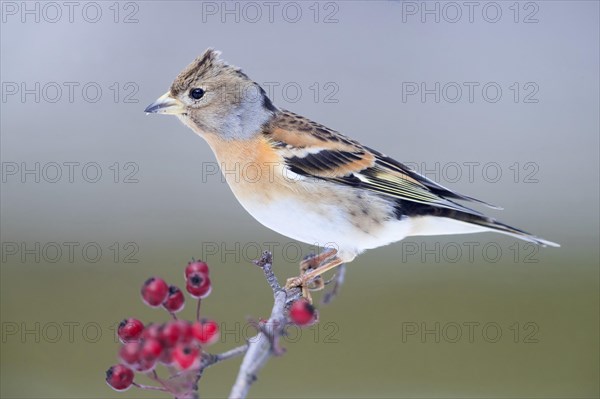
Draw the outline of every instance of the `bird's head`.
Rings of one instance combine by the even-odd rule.
[[[231,139],[242,139],[249,138],[261,130],[262,126],[270,120],[277,110],[262,88],[239,69],[226,63],[220,59],[220,53],[212,49],[208,49],[183,70],[176,78],[172,84],[170,90],[146,108],[144,112],[176,115],[181,121],[200,135],[215,134],[226,140]]]

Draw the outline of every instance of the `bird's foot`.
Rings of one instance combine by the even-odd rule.
[[[305,257],[300,263],[300,274],[305,273],[309,271],[310,268],[314,270],[318,268],[327,261],[331,258],[337,255],[338,251],[332,248],[325,248],[324,251],[317,255],[311,254]]]
[[[312,297],[308,288],[303,280],[301,275],[296,277],[288,278],[284,287],[285,290],[288,290],[296,288],[300,288],[302,297],[305,298],[312,304]]]
[[[299,276],[287,279],[285,288],[288,289],[299,287],[302,289],[302,295],[312,303],[312,299],[310,293],[311,290],[315,291],[322,290],[325,286],[325,281],[320,275],[342,264],[341,259],[336,256],[337,252],[336,250],[329,250],[317,256],[310,257],[302,262],[300,267],[302,272]],[[317,259],[319,263],[315,263],[315,259]]]
[[[320,275],[312,278],[304,278],[305,275],[301,275],[293,278],[288,278],[286,282],[285,289],[290,289],[300,287],[302,292],[302,297],[308,300],[312,305],[312,300],[311,291],[319,291],[324,289],[326,284],[324,280]]]

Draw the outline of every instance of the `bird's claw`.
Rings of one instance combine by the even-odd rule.
[[[324,251],[317,255],[313,253],[304,258],[300,263],[300,269],[301,273],[305,273],[310,269],[316,269],[338,253],[337,249],[330,248],[326,248]]]

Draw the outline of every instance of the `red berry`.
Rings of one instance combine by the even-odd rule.
[[[129,368],[121,364],[113,366],[106,371],[106,381],[109,386],[118,391],[124,391],[128,389],[132,385],[134,376],[134,372]]]
[[[202,261],[192,261],[194,262],[189,262],[186,268],[185,269],[185,275],[186,281],[192,273],[198,273],[205,274],[207,277],[209,273],[209,269],[208,264]]]
[[[118,334],[119,338],[122,343],[130,342],[139,340],[140,337],[144,329],[144,326],[142,322],[136,319],[132,318],[128,318],[123,320],[119,325],[118,330]]]
[[[163,307],[168,311],[172,313],[176,313],[180,311],[184,308],[185,299],[183,293],[178,287],[174,286],[169,287],[168,295],[166,299],[163,303]]]
[[[154,338],[150,338],[142,341],[140,350],[139,355],[141,361],[145,360],[150,361],[156,361],[160,356],[163,350],[163,346],[159,340]]]
[[[162,353],[159,359],[159,361],[163,364],[168,365],[172,365],[174,362],[173,351],[170,349],[165,349]]]
[[[152,338],[157,339],[161,339],[161,326],[157,324],[148,324],[144,330],[141,335],[141,339],[145,339],[144,340]]]
[[[191,323],[187,321],[183,320],[179,320],[175,322],[178,326],[180,329],[181,334],[179,340],[181,342],[187,343],[191,342],[194,336],[193,333],[193,327]]]
[[[211,344],[217,341],[219,337],[219,327],[216,322],[211,320],[201,321],[194,323],[193,327],[194,337],[202,344]]]
[[[210,278],[206,275],[201,273],[192,273],[189,277],[186,282],[186,289],[192,297],[197,298],[203,298],[207,297],[210,293],[211,289],[211,282]]]
[[[187,369],[194,365],[199,364],[200,356],[200,351],[198,347],[194,345],[190,344],[182,343],[178,343],[174,349],[173,353],[173,357],[177,365],[182,369]]]
[[[317,313],[315,309],[306,299],[301,299],[294,302],[291,307],[289,314],[292,321],[297,325],[301,326],[305,326],[311,324],[315,322],[317,317]]]
[[[162,327],[161,332],[161,341],[168,347],[172,347],[180,340],[182,333],[180,325],[176,322],[172,321],[167,323]]]
[[[141,372],[147,372],[153,370],[155,367],[157,362],[156,358],[155,360],[140,359],[133,367],[136,371]]]
[[[126,364],[131,365],[135,365],[139,361],[140,343],[138,342],[129,342],[120,347],[119,353],[119,358]]]
[[[144,284],[141,290],[142,299],[148,306],[155,307],[160,306],[164,302],[167,297],[169,291],[168,286],[165,281],[159,278],[155,277],[150,277]]]

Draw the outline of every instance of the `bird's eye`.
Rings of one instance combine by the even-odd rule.
[[[196,100],[198,100],[202,98],[204,94],[205,93],[203,89],[199,88],[194,88],[190,90],[190,97]]]

